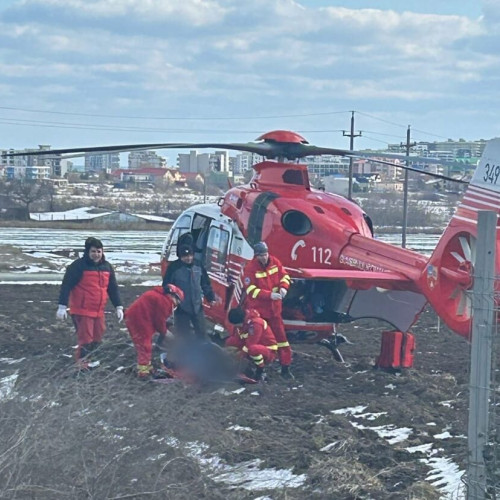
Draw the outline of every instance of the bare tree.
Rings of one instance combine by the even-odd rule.
[[[6,196],[12,201],[17,204],[23,205],[25,209],[24,219],[29,220],[31,205],[35,202],[43,199],[48,195],[47,186],[39,182],[22,179],[13,179],[3,184],[3,189]]]

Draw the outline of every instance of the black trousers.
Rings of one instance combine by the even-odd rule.
[[[194,331],[194,337],[198,340],[207,340],[206,323],[203,308],[201,308],[199,312],[191,314],[186,312],[179,308],[176,308],[174,315],[174,326],[176,335],[178,335],[179,339],[189,341],[189,339],[193,339],[193,329]]]

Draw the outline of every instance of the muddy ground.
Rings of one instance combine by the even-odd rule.
[[[107,332],[103,346],[96,354],[102,365],[88,374],[76,376],[71,357],[76,339],[71,324],[55,322],[58,285],[0,285],[0,377],[3,381],[0,404],[0,497],[8,499],[283,499],[417,499],[457,498],[431,470],[441,460],[466,469],[469,344],[439,325],[431,309],[424,312],[414,330],[417,346],[414,368],[398,375],[373,369],[384,325],[375,321],[362,321],[339,328],[354,344],[342,348],[347,363],[339,365],[325,348],[314,345],[295,345],[293,369],[296,379],[292,384],[282,380],[274,366],[267,384],[243,386],[231,382],[223,387],[189,385],[179,381],[163,384],[136,381],[132,373],[136,355],[123,326],[117,324],[111,308],[107,314]],[[126,306],[146,289],[139,287],[123,287],[121,296]],[[359,407],[355,410],[332,413],[336,410]]]

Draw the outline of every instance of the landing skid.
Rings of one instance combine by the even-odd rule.
[[[327,339],[323,339],[317,343],[327,348],[332,354],[335,360],[341,363],[345,362],[344,358],[342,354],[338,348],[338,346],[344,343],[352,344],[345,336],[338,334],[334,334],[331,338]]]

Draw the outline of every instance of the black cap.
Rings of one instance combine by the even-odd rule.
[[[85,250],[87,250],[87,251],[92,247],[99,248],[97,249],[102,249],[103,247],[102,241],[94,237],[88,237],[85,241]]]
[[[178,250],[178,256],[180,257],[194,254],[193,249],[188,245],[181,245]]]
[[[268,247],[266,243],[261,241],[261,242],[256,243],[253,248],[254,250],[254,255],[262,255],[268,253]]]
[[[231,324],[239,324],[243,323],[245,317],[245,313],[243,309],[238,307],[239,308],[234,308],[230,310],[228,315],[228,319]]]

